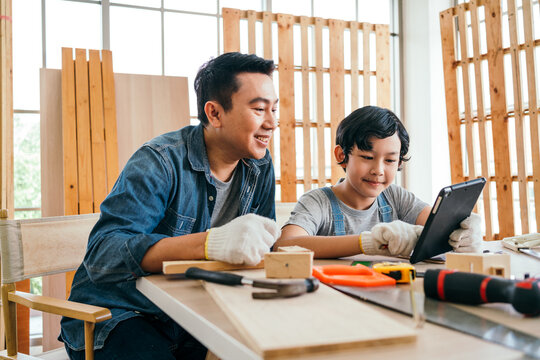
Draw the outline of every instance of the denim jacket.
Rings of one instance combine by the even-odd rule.
[[[162,135],[143,145],[129,160],[110,193],[100,206],[101,216],[90,235],[85,258],[75,274],[69,300],[105,307],[111,310],[113,318],[95,325],[94,349],[101,349],[109,333],[121,321],[136,316],[152,316],[165,321],[168,317],[135,288],[135,282],[138,277],[150,275],[139,266],[148,248],[163,238],[208,231],[216,195],[216,190],[210,170],[203,134],[203,127],[199,125],[185,127],[177,131]],[[239,216],[249,213],[255,213],[275,220],[275,183],[273,167],[269,151],[261,160],[247,159],[240,160],[238,170],[242,177],[240,195]],[[82,321],[64,318],[60,321],[62,329],[59,339],[75,350],[84,350],[84,327]]]

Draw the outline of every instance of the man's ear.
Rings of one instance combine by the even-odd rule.
[[[342,163],[343,162],[345,158],[345,154],[341,146],[340,145],[336,145],[334,149],[334,152],[335,158],[338,163],[341,163],[340,165],[342,168],[346,168],[347,163]]]
[[[207,101],[204,107],[204,110],[210,124],[211,125],[215,128],[219,128],[222,126],[221,119],[221,114],[223,113],[223,109],[222,107],[218,102],[214,101]]]

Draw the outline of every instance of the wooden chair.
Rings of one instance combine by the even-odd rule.
[[[0,359],[35,359],[35,357],[19,354],[17,350],[17,334],[16,305],[19,304],[36,310],[77,319],[84,321],[86,359],[93,359],[94,324],[112,318],[109,309],[51,297],[37,295],[15,290],[15,282],[35,277],[71,271],[77,268],[83,260],[89,234],[100,214],[64,216],[24,220],[0,220],[0,232],[2,267],[2,298],[7,350],[0,352]],[[61,353],[65,354],[65,349],[59,349]],[[39,358],[51,358],[46,356]]]

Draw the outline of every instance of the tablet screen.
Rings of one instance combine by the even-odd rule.
[[[459,228],[461,221],[468,217],[472,211],[486,182],[485,177],[476,179],[456,184],[443,188],[439,193],[410,259],[410,263],[415,263],[452,250],[448,242],[449,236],[455,229]]]

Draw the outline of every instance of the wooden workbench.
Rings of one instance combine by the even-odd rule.
[[[261,358],[248,345],[227,317],[203,287],[199,281],[180,279],[163,275],[154,275],[137,280],[137,288],[159,307],[188,331],[220,358],[225,359],[257,359]],[[348,359],[352,358],[387,359],[391,356],[398,356],[402,359],[428,359],[441,358],[478,359],[485,358],[508,359],[523,359],[523,354],[517,351],[442,327],[426,322],[423,327],[417,331],[417,340],[413,342],[380,346],[375,346],[329,353],[321,353],[289,357],[296,359]],[[540,318],[524,319],[508,306],[499,304],[480,307],[460,306],[478,315],[502,322],[511,327],[530,333],[540,334]],[[525,255],[512,254],[512,273],[520,278],[526,272],[538,276],[540,272],[540,261]],[[414,323],[411,317],[373,305],[369,305],[379,312],[414,328]],[[418,271],[433,267],[442,267],[438,265],[421,263],[416,266]],[[317,260],[318,264],[342,262],[350,263],[350,258],[346,260]],[[485,246],[494,250],[499,250],[499,244],[491,243]],[[359,260],[364,260],[368,257],[355,257]],[[421,280],[414,285],[421,287]],[[259,273],[264,270],[252,270]]]

